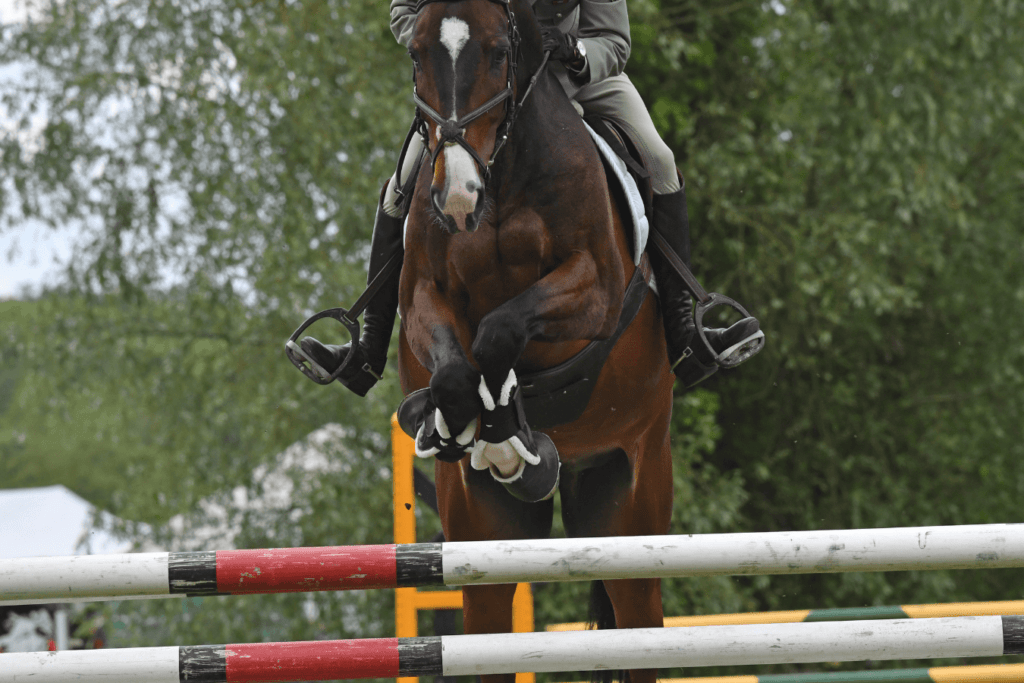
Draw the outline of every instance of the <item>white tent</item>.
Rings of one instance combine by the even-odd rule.
[[[37,488],[0,490],[0,559],[41,556],[60,556],[80,554],[103,554],[125,552],[130,549],[130,545],[102,531],[90,530],[90,523],[95,512],[93,506],[63,486],[55,486]]]
[[[266,517],[268,529],[274,527],[270,521],[285,510],[301,516],[303,510],[294,506],[295,497],[303,498],[322,483],[322,474],[341,471],[350,466],[352,455],[345,445],[347,431],[338,424],[327,424],[283,451],[270,466],[260,466],[252,474],[252,483],[257,495],[251,496],[246,486],[237,486],[224,497],[199,501],[197,519],[176,516],[168,520],[167,530],[172,538],[170,549],[145,545],[135,550],[148,551],[233,548],[242,515],[257,524]],[[39,488],[0,490],[0,559],[25,557],[120,553],[133,551],[132,545],[104,531],[115,526],[116,518],[105,512],[97,512],[93,506],[62,485]],[[0,608],[0,651],[21,652],[47,650],[49,637],[54,637],[58,650],[67,649],[67,613],[63,608],[54,610],[52,606],[27,613],[6,613]],[[301,538],[277,539],[286,545],[300,544]],[[99,514],[99,529],[92,529],[93,517]]]
[[[131,545],[104,532],[90,529],[96,511],[93,506],[66,488],[60,485],[38,488],[0,490],[0,558],[116,553],[127,551]],[[67,649],[69,640],[67,611],[62,608],[52,610],[42,606],[28,613],[20,612],[0,613],[0,651],[19,652],[46,650],[51,636],[59,650]]]

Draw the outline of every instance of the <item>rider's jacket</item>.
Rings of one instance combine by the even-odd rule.
[[[587,54],[588,70],[584,72],[584,82],[571,82],[562,64],[553,62],[550,67],[571,98],[580,86],[598,82],[622,72],[629,57],[631,46],[628,14],[625,0],[530,0],[537,18],[542,26],[556,26],[563,32],[577,37],[584,44]],[[399,43],[406,46],[411,41],[418,0],[391,0],[390,11],[392,31]]]

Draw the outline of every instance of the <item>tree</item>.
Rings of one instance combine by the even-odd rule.
[[[850,1],[774,3],[665,3],[640,36],[656,49],[644,64],[640,81],[678,150],[688,180],[696,234],[695,264],[711,286],[751,304],[769,335],[764,357],[707,385],[721,396],[722,439],[710,460],[724,472],[741,472],[747,497],[739,530],[805,529],[1019,521],[1020,476],[1022,344],[1018,309],[1022,295],[1021,167],[1024,127],[1019,117],[1024,60],[1015,45],[1024,30],[1023,10],[1016,2],[919,4]],[[989,598],[1014,592],[1013,575],[908,574],[752,580],[758,608],[829,606]]]
[[[356,298],[365,277],[364,256],[380,182],[388,176],[411,114],[404,59],[376,2],[241,5],[204,2],[73,2],[39,7],[36,22],[3,28],[2,61],[25,70],[20,87],[3,92],[3,105],[23,132],[31,129],[34,112],[46,113],[40,134],[5,137],[2,146],[3,200],[7,230],[28,218],[82,226],[83,241],[64,286],[29,304],[25,322],[4,315],[4,330],[20,354],[18,384],[3,413],[6,483],[62,482],[127,521],[140,541],[176,542],[167,520],[184,513],[188,526],[203,523],[199,502],[214,499],[232,509],[232,492],[240,486],[256,493],[252,472],[290,444],[328,422],[347,425],[346,451],[356,458],[347,470],[327,475],[311,495],[316,514],[283,509],[277,522],[291,534],[273,538],[265,520],[238,539],[245,544],[340,544],[390,539],[387,421],[399,391],[393,377],[367,401],[308,382],[283,359],[282,342],[306,314]],[[390,630],[390,595],[318,596],[320,620],[290,619],[305,608],[297,595],[208,602],[182,619],[160,620],[182,605],[115,605],[101,619],[148,628],[108,629],[114,644],[155,643],[164,635],[186,642],[253,639],[255,632],[290,637],[382,635]],[[363,620],[342,617],[364,601]]]

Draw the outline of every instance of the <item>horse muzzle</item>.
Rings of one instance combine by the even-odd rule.
[[[479,227],[480,218],[484,204],[482,184],[471,182],[455,191],[432,187],[430,193],[432,207],[447,232],[454,235],[461,232],[472,233]]]
[[[478,228],[484,202],[484,183],[476,159],[462,146],[453,142],[446,142],[439,151],[444,163],[435,165],[430,194],[432,207],[446,229],[450,233],[467,232],[472,233]]]

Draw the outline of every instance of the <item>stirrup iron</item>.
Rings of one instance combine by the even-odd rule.
[[[764,333],[760,330],[726,349],[721,353],[716,352],[707,338],[703,324],[703,318],[708,311],[719,306],[728,306],[740,313],[743,319],[752,317],[744,307],[730,297],[717,293],[708,293],[697,280],[683,260],[677,255],[664,237],[656,231],[651,231],[650,237],[655,246],[684,281],[697,301],[693,314],[696,330],[693,337],[701,342],[694,346],[693,342],[672,365],[673,372],[680,365],[682,370],[676,373],[688,387],[715,373],[718,368],[734,368],[763,350],[765,340]]]
[[[391,256],[349,310],[341,307],[323,310],[306,319],[292,334],[285,345],[285,351],[288,358],[306,377],[320,385],[328,385],[340,377],[355,356],[360,336],[360,327],[357,319],[395,270],[401,267],[404,255],[400,253]],[[306,353],[301,348],[297,341],[301,334],[314,323],[325,318],[335,319],[348,331],[352,341],[346,357],[334,372],[330,373]],[[367,371],[378,380],[382,379],[381,375],[373,371],[368,362],[361,369]]]

